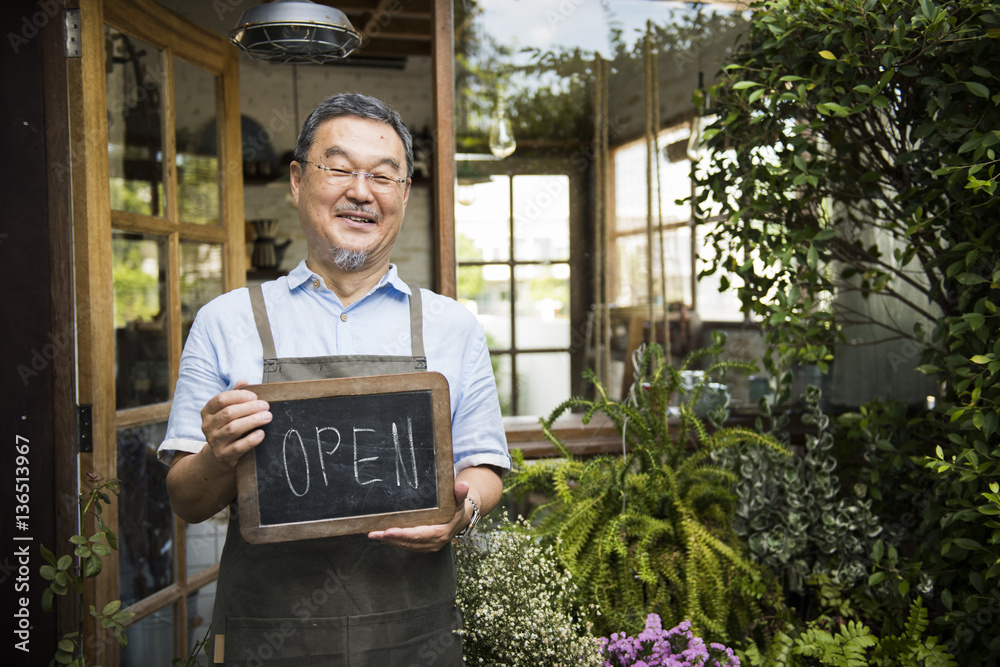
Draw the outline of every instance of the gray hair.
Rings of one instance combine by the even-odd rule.
[[[413,177],[413,150],[411,134],[402,121],[398,113],[377,98],[357,93],[342,93],[328,97],[315,108],[305,121],[298,136],[294,154],[294,160],[300,162],[306,161],[317,131],[322,124],[331,119],[343,116],[350,116],[368,119],[387,124],[395,131],[402,141],[406,155],[407,177]]]

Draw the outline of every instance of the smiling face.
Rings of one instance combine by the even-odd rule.
[[[398,179],[406,178],[406,155],[402,140],[388,124],[353,116],[339,116],[326,121],[317,130],[307,158],[312,164],[291,162],[291,189],[308,246],[307,264],[315,271],[334,275],[362,270],[382,275],[388,268],[391,251],[400,229],[409,193],[409,180],[386,193],[374,192],[364,176],[348,179],[344,184],[333,184],[328,173],[315,164],[349,172],[366,172]]]

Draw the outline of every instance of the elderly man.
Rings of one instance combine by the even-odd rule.
[[[170,465],[168,488],[174,512],[190,523],[204,521],[235,500],[237,462],[264,438],[259,428],[271,420],[270,406],[243,387],[262,382],[343,377],[432,370],[446,376],[450,391],[457,512],[446,524],[380,530],[367,534],[258,545],[245,543],[232,517],[221,562],[212,625],[211,659],[227,665],[339,665],[462,664],[455,599],[455,573],[450,541],[499,503],[502,475],[510,465],[485,336],[476,319],[454,300],[406,285],[389,259],[408,201],[413,158],[411,136],[396,114],[380,101],[363,95],[347,94],[326,98],[302,125],[291,167],[291,189],[308,246],[308,256],[289,275],[255,288],[234,290],[213,300],[199,312],[186,342],[166,437],[158,453]]]

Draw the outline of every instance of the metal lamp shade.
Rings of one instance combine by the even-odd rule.
[[[229,40],[253,58],[287,64],[321,64],[348,56],[361,43],[361,36],[343,13],[338,10],[306,0],[278,0],[272,3],[252,7],[244,12],[237,26],[229,35]]]

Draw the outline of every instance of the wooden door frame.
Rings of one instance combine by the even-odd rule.
[[[245,284],[245,242],[243,220],[242,173],[237,50],[223,38],[148,0],[79,0],[82,58],[67,59],[67,86],[72,143],[71,158],[74,214],[78,348],[78,402],[92,407],[93,451],[80,454],[81,489],[88,491],[87,472],[109,479],[117,476],[117,431],[132,424],[166,420],[170,403],[117,412],[115,402],[115,355],[111,244],[113,223],[167,237],[169,325],[169,387],[174,386],[181,350],[179,277],[180,231],[188,238],[222,244],[224,251],[223,292]],[[161,220],[110,211],[109,175],[106,73],[104,67],[104,32],[106,24],[138,37],[164,51],[162,63],[169,83],[164,92],[164,153],[166,216]],[[179,222],[177,208],[172,61],[177,56],[219,77],[216,94],[218,126],[224,128],[219,137],[221,226],[203,227]],[[187,595],[215,579],[217,566],[187,579],[184,525],[177,518],[174,532],[174,583],[130,607],[136,622],[174,603],[185,621]],[[119,599],[119,565],[117,550],[104,559],[104,574],[86,582],[85,609]],[[120,664],[118,643],[87,614],[84,629],[86,657],[109,667]],[[187,622],[175,623],[175,651],[185,656],[188,643]],[[104,520],[117,531],[119,510],[114,502],[104,511]]]

